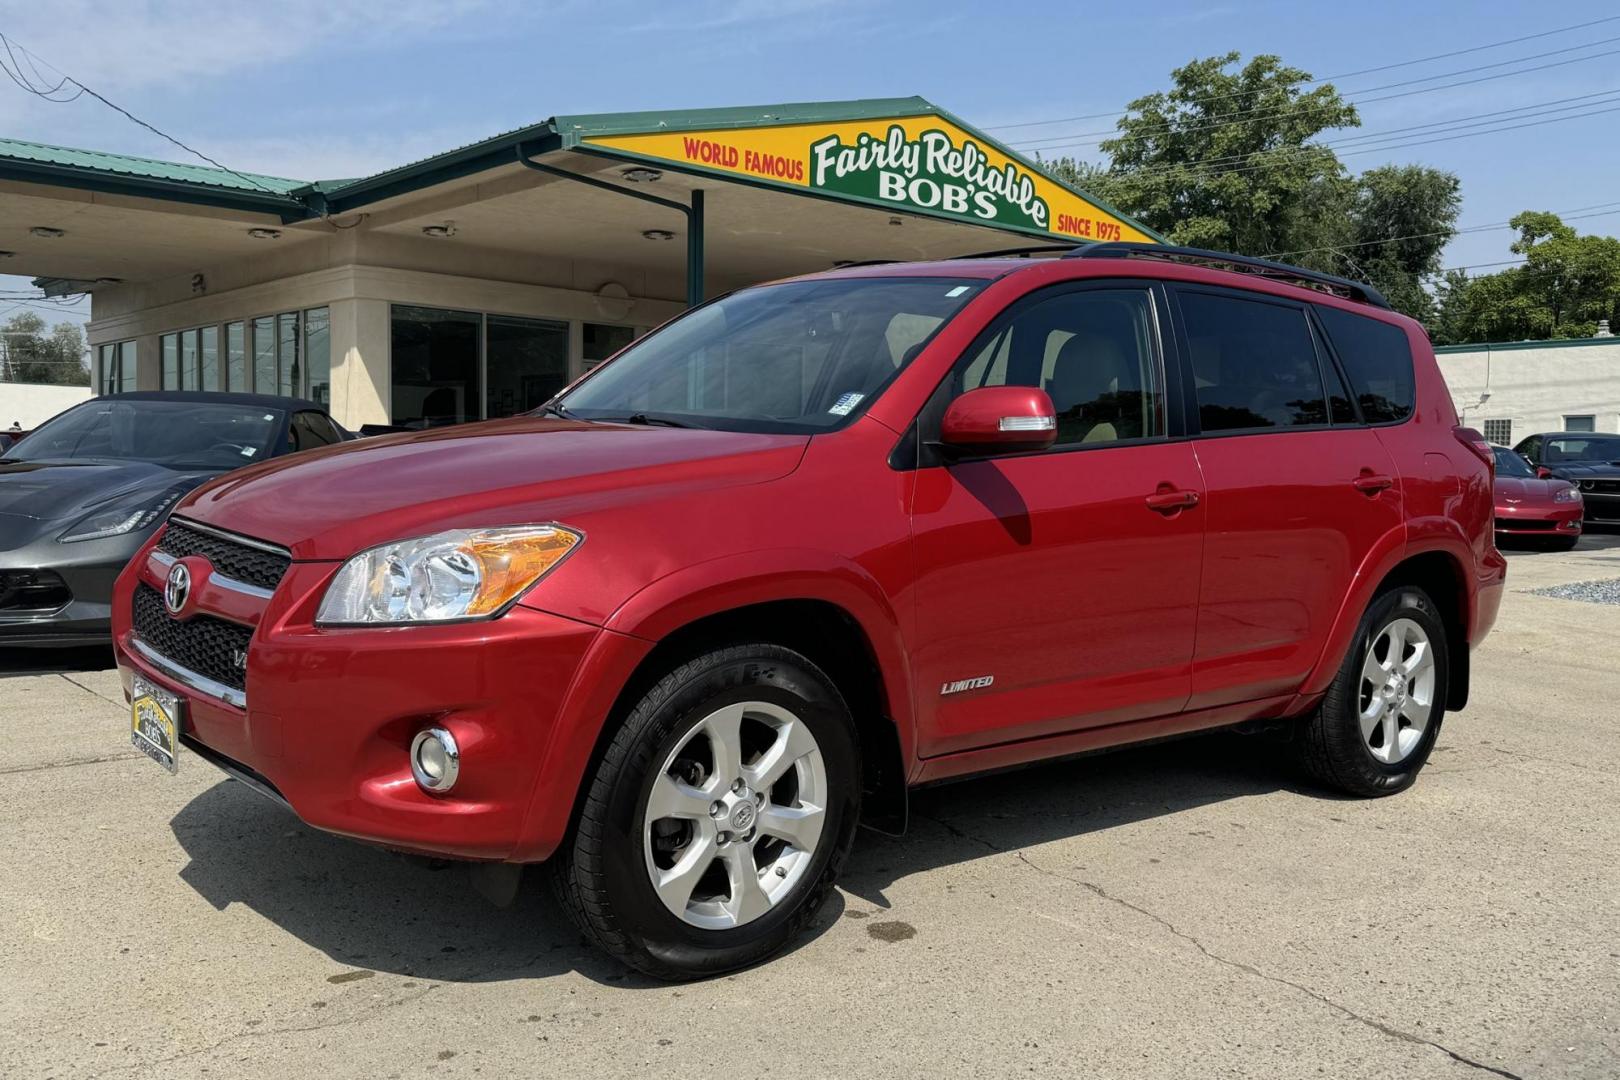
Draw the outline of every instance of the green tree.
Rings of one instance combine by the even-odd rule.
[[[1350,238],[1345,246],[1336,250],[1343,263],[1341,272],[1378,286],[1396,308],[1428,324],[1435,316],[1434,300],[1423,281],[1440,271],[1442,251],[1456,233],[1455,223],[1461,206],[1460,183],[1456,175],[1423,166],[1379,166],[1356,177],[1354,197],[1349,212]]]
[[[1117,125],[1120,135],[1100,144],[1109,161],[1103,166],[1066,157],[1049,164],[1057,176],[1116,205],[1179,244],[1266,256],[1363,280],[1379,287],[1397,308],[1423,320],[1434,317],[1433,300],[1422,279],[1439,268],[1439,254],[1453,235],[1460,205],[1459,182],[1453,174],[1418,166],[1385,166],[1351,178],[1332,149],[1315,140],[1326,131],[1360,125],[1356,111],[1330,84],[1312,85],[1310,73],[1283,64],[1277,56],[1259,55],[1240,67],[1236,52],[1192,62],[1172,72],[1172,89],[1134,100]]]
[[[1461,271],[1447,276],[1440,286],[1434,337],[1441,343],[1456,343],[1589,337],[1595,332],[1600,319],[1620,326],[1620,239],[1594,235],[1582,236],[1551,212],[1525,211],[1509,221],[1519,234],[1511,250],[1526,257],[1525,264],[1498,273],[1471,278]]]
[[[85,362],[86,352],[82,330],[76,323],[60,322],[47,333],[45,321],[37,314],[25,311],[14,316],[0,328],[4,340],[0,348],[0,373],[5,381],[73,385],[90,385],[91,375]]]
[[[1071,160],[1056,163],[1057,172],[1127,211],[1176,243],[1255,255],[1320,247],[1345,239],[1344,212],[1354,189],[1332,149],[1311,141],[1324,131],[1360,125],[1356,110],[1329,84],[1306,91],[1311,75],[1270,55],[1258,55],[1235,71],[1240,54],[1234,53],[1196,60],[1172,72],[1172,89],[1137,98],[1118,122],[1119,135],[1100,144],[1110,161],[1105,169],[1088,171]]]

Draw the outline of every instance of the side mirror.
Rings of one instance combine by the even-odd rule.
[[[1543,479],[1548,479],[1554,477],[1551,469],[1544,466],[1540,466],[1536,468],[1536,477]]]
[[[1000,386],[970,390],[951,401],[942,420],[940,438],[941,445],[963,452],[988,454],[1047,449],[1055,442],[1057,425],[1054,405],[1045,390],[1028,387]]]

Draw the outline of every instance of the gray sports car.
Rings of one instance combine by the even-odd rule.
[[[109,638],[108,608],[115,577],[183,495],[214,476],[265,458],[342,441],[349,437],[318,404],[276,396],[171,391],[131,393],[93,399],[56,416],[0,455],[0,647],[96,644]]]

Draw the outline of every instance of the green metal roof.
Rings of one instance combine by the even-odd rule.
[[[97,151],[85,150],[0,138],[0,157],[130,177],[137,177],[276,195],[286,195],[308,184],[304,181],[202,166],[196,166]]]
[[[574,146],[585,139],[607,135],[844,121],[937,114],[1101,209],[1130,222],[1130,218],[1109,205],[1052,177],[1041,165],[1008,148],[925,99],[913,97],[563,116],[509,131],[443,153],[360,178],[307,181],[0,138],[0,179],[21,180],[279,214],[284,222],[352,211],[374,202],[514,162],[518,154],[533,155]],[[1150,235],[1156,235],[1136,221],[1131,223]]]

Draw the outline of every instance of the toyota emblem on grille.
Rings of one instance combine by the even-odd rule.
[[[178,614],[185,604],[188,597],[191,584],[190,572],[183,563],[175,562],[171,568],[166,581],[164,591],[165,606],[171,614]]]

